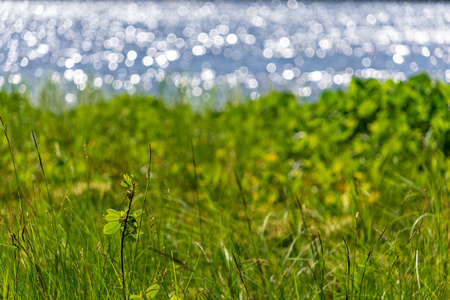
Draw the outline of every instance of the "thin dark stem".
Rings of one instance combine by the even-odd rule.
[[[349,293],[350,289],[349,285],[351,268],[350,251],[346,240],[343,237],[343,240],[345,244],[346,250],[347,266],[347,270],[346,287],[346,300],[350,299],[349,298]]]
[[[369,250],[364,267],[361,280],[359,295],[358,299],[361,299],[361,295],[363,288],[365,272],[366,272],[367,264],[371,256],[375,246],[384,235],[385,232],[388,226],[387,224],[384,229],[378,238],[375,244],[372,244]]]
[[[247,203],[244,194],[240,179],[239,178],[235,169],[234,168],[234,173],[237,184],[239,188],[240,194],[243,202],[245,213],[247,223],[249,232],[249,235],[251,232],[251,221],[248,214]]]
[[[43,164],[38,146],[36,136],[34,132],[32,132],[32,136],[35,146],[37,152],[41,170],[42,172],[44,181],[46,188],[48,199],[50,205],[50,209],[53,221],[52,226],[56,237],[58,234],[55,225],[56,223],[53,208],[53,202],[50,195],[49,188],[44,169]]]
[[[11,146],[11,145],[7,132],[7,126],[8,125],[4,124],[3,120],[0,115],[0,121],[3,127],[4,134],[6,138],[9,149],[10,155],[12,160],[16,181],[18,190],[18,194],[20,206],[21,218],[22,226],[25,227],[24,215],[23,206],[23,202],[21,196],[20,186],[13,153]],[[20,264],[20,254],[18,254],[17,257],[16,279],[15,286],[15,291],[17,295],[18,284],[17,286],[18,278],[18,272]],[[20,228],[19,231],[17,232],[20,232]]]
[[[126,217],[124,223],[124,228],[122,233],[121,244],[121,262],[122,288],[124,300],[127,300],[126,289],[125,281],[124,264],[123,252],[124,250],[124,239],[126,235],[127,225],[128,220],[133,198],[134,197],[135,187],[136,183],[133,183],[132,189],[128,195],[129,201],[129,205]]]
[[[232,252],[233,259],[235,264],[238,271],[239,276],[241,281],[243,284],[247,294],[247,299],[251,299],[250,298],[249,292],[246,285],[242,274],[241,269],[239,266],[234,253]]]
[[[325,264],[323,247],[322,240],[320,234],[320,232],[317,232],[319,241],[320,242],[321,252],[322,267],[321,274],[321,287],[320,285],[321,293],[321,299],[324,299],[324,286],[325,268]]]
[[[16,181],[18,190],[18,194],[20,205],[21,214],[21,218],[23,226],[25,226],[24,218],[23,205],[23,201],[21,197],[20,185],[15,162],[13,152],[11,146],[11,145],[7,132],[7,126],[8,125],[4,124],[3,120],[0,115],[0,121],[3,127],[3,129],[8,145],[12,161],[15,174]]]
[[[198,183],[197,170],[196,166],[195,153],[194,146],[192,140],[191,141],[191,147],[194,170],[195,180],[195,185],[196,197],[198,209],[198,217],[199,221],[200,231],[201,244],[203,245],[203,233],[202,226],[201,207],[199,198],[198,187]]]
[[[46,188],[50,209],[52,220],[52,227],[55,237],[57,240],[58,251],[55,255],[56,261],[55,259],[56,270],[58,270],[58,265],[61,260],[62,253],[61,248],[61,246],[59,242],[60,240],[59,234],[56,227],[56,222],[55,215],[53,207],[53,202],[49,191],[49,187],[44,169],[44,168],[37,141],[35,133],[32,130],[32,136],[38,157],[41,170]],[[65,275],[63,271],[64,284],[65,282]],[[66,288],[66,283],[65,286]]]

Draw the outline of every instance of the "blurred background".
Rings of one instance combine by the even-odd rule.
[[[84,90],[88,84],[106,91],[127,91],[131,93],[158,93],[161,89],[180,88],[190,97],[208,102],[213,90],[224,91],[239,87],[253,99],[273,88],[292,91],[296,96],[314,99],[321,90],[347,86],[352,76],[368,78],[404,80],[413,73],[424,71],[441,80],[450,81],[450,3],[410,2],[360,2],[326,1],[322,2],[272,1],[232,1],[194,1],[121,2],[95,1],[4,1],[0,2],[0,85],[15,84],[23,92],[35,81],[44,78],[65,87],[67,103],[77,103],[76,90]]]

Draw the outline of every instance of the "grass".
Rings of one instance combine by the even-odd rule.
[[[154,291],[146,292],[149,286],[159,285],[158,299],[177,297],[184,299],[352,299],[445,298],[450,294],[448,272],[450,235],[448,225],[450,213],[448,191],[450,184],[450,86],[419,74],[405,82],[362,80],[354,79],[347,91],[325,91],[315,103],[300,103],[290,94],[273,92],[253,102],[238,97],[217,109],[207,104],[194,109],[180,101],[140,95],[116,95],[107,100],[99,91],[89,89],[79,93],[79,106],[66,107],[56,87],[44,88],[36,104],[13,88],[0,92],[0,110],[7,138],[0,139],[0,225],[0,294],[3,299],[123,299],[123,292],[150,298]],[[138,226],[144,232],[137,242],[124,242],[122,248],[119,235],[105,235],[102,230],[107,209],[124,210],[131,202],[124,201],[125,189],[120,186],[125,173],[134,174],[137,183],[131,210],[145,209]],[[124,274],[120,273],[123,250]]]

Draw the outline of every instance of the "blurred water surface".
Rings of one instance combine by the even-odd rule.
[[[69,89],[85,89],[88,81],[98,88],[136,92],[156,92],[163,81],[166,86],[183,88],[190,97],[209,100],[213,86],[226,89],[241,85],[253,99],[273,88],[290,90],[301,97],[314,97],[322,89],[345,86],[353,76],[402,80],[413,73],[425,71],[442,80],[450,81],[450,3],[396,2],[302,2],[290,1],[230,1],[208,2],[187,1],[175,2],[66,2],[44,1],[22,2],[6,1],[0,2],[0,85],[15,84],[22,90],[28,88],[23,83],[32,83],[48,75],[53,82],[64,84]],[[69,93],[66,97],[67,102],[76,102],[75,93]]]

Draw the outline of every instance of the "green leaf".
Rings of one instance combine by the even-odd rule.
[[[151,285],[146,291],[146,295],[151,299],[156,298],[154,297],[158,294],[160,287],[158,284],[153,284],[155,285]]]
[[[122,182],[121,185],[122,186],[126,188],[130,187],[129,186],[126,182]]]
[[[120,215],[113,214],[109,214],[104,217],[106,221],[112,222],[110,221],[118,221],[120,219]]]
[[[120,216],[120,211],[119,211],[112,209],[107,209],[107,213],[110,214],[112,214]]]
[[[140,216],[143,212],[143,211],[144,210],[140,209],[138,210],[134,212],[133,211],[133,216],[136,218]]]
[[[103,233],[108,235],[113,234],[119,230],[121,226],[119,222],[111,222],[107,224],[106,224],[103,229]]]
[[[130,299],[143,299],[141,295],[132,295],[131,294]]]
[[[182,299],[176,296],[173,296],[169,299],[172,300],[182,300]]]
[[[127,174],[125,174],[123,175],[124,181],[123,183],[124,183],[128,186],[126,187],[131,187],[132,185],[132,177],[131,177]],[[123,184],[121,185],[125,186]]]

